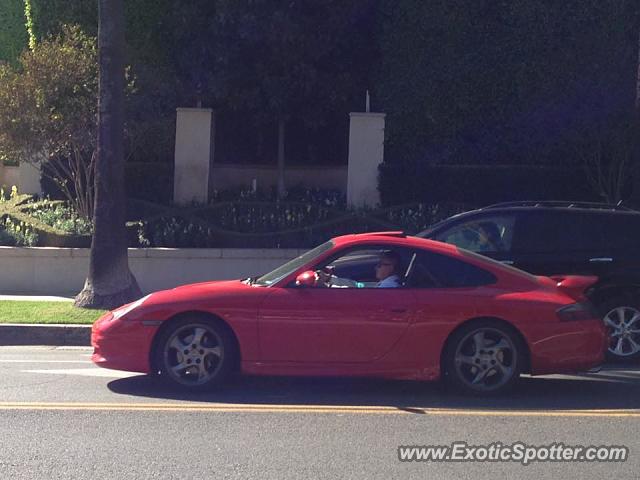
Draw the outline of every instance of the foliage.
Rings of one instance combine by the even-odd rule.
[[[346,196],[339,190],[315,188],[307,188],[300,186],[295,186],[288,189],[283,200],[287,202],[299,202],[312,204],[327,207],[346,208]],[[219,191],[214,191],[211,197],[212,202],[229,201],[259,201],[276,202],[278,198],[277,192],[273,189],[266,191],[262,189],[253,190],[249,187],[242,187],[234,189],[227,189]]]
[[[19,55],[27,45],[27,33],[25,29],[25,7],[24,0],[3,0],[0,4],[0,62],[15,63]]]
[[[574,167],[559,167],[516,165],[434,165],[410,163],[384,163],[380,167],[379,188],[383,205],[396,205],[414,202],[420,202],[430,204],[445,202],[458,202],[480,205],[486,205],[505,201],[528,200],[570,200],[601,201],[590,188],[584,171],[581,165]]]
[[[24,0],[24,12],[26,20],[26,26],[28,38],[28,45],[30,50],[35,50],[37,41],[36,42],[36,37],[34,27],[33,17],[32,4],[31,0]]]
[[[422,203],[403,205],[380,210],[373,214],[378,217],[404,231],[410,233],[418,233],[424,230],[428,227],[438,222],[456,214],[473,209],[476,206],[469,204],[447,202],[427,204]]]
[[[632,0],[572,0],[564,2],[533,2],[526,0],[498,2],[382,0],[380,10],[380,60],[376,74],[374,99],[376,108],[387,113],[385,155],[388,162],[480,164],[515,164],[580,165],[575,150],[586,129],[614,122],[617,114],[633,105],[640,3]]]
[[[596,124],[585,131],[580,140],[575,144],[576,157],[583,161],[587,179],[591,187],[603,201],[616,204],[621,201],[628,202],[634,189],[633,182],[640,180],[640,162],[637,161],[640,144],[640,133],[635,112],[625,112],[612,120],[603,124]],[[635,192],[639,199],[640,192]]]
[[[125,165],[125,184],[128,197],[165,204],[171,203],[173,195],[174,178],[173,177],[173,164],[166,162],[127,162]]]
[[[38,235],[30,228],[29,224],[22,221],[18,222],[14,221],[10,216],[8,216],[0,221],[0,227],[4,231],[4,235],[2,235],[7,242],[12,246],[28,246],[26,247],[36,246],[38,241]]]
[[[68,24],[72,24],[79,25],[82,30],[93,36],[97,36],[98,16],[98,4],[97,0],[76,0],[72,1],[64,0],[28,0],[31,5],[33,21],[33,28],[37,43],[51,35],[58,35],[62,33],[63,25]]]
[[[78,27],[65,26],[60,35],[44,39],[34,51],[26,50],[20,57],[18,67],[0,65],[0,157],[11,158],[42,164],[44,172],[48,172],[82,216],[91,218],[93,203],[92,187],[96,134],[97,89],[98,85],[96,47],[95,39],[84,34]]]
[[[219,47],[215,72],[217,95],[232,107],[247,107],[256,115],[264,115],[271,119],[286,116],[298,116],[300,120],[317,123],[324,113],[337,104],[343,105],[355,91],[364,95],[365,83],[358,65],[362,60],[366,43],[357,24],[357,18],[363,8],[363,2],[351,0],[324,0],[316,2],[274,2],[267,0],[219,0],[215,28]]]
[[[344,234],[385,230],[402,230],[415,233],[436,222],[471,207],[459,204],[441,204],[435,205],[413,204],[385,209],[352,211],[294,202],[262,202],[240,201],[222,203],[206,206],[158,211],[148,211],[149,215],[145,219],[129,224],[136,229],[134,242],[144,247],[174,247],[178,248],[223,247],[254,247],[259,248],[288,247],[301,248],[315,246],[328,238]]]
[[[78,235],[90,235],[92,231],[92,224],[83,217],[78,214],[74,209],[64,202],[46,199],[31,204],[26,202],[23,211],[27,214],[43,223],[63,232]]]
[[[285,154],[289,127],[296,123],[316,128],[326,125],[332,113],[337,110],[346,112],[350,101],[358,94],[363,95],[367,87],[361,60],[366,57],[362,52],[368,45],[356,19],[364,5],[360,0],[324,0],[313,2],[296,2],[264,0],[218,0],[215,24],[212,33],[217,46],[213,86],[219,103],[228,109],[246,112],[260,127],[277,124],[277,129],[272,131],[273,139],[277,138],[278,194],[282,198],[285,190],[284,179]]]
[[[22,220],[11,216],[10,212],[18,206],[25,202],[26,197],[19,195],[16,187],[14,185],[9,192],[5,192],[4,189],[0,188],[0,245],[11,246],[35,246],[38,241],[38,236],[29,225]]]
[[[10,196],[0,189],[0,229],[4,229],[6,233],[11,236],[12,240],[7,239],[6,234],[1,241],[7,241],[6,245],[25,246],[88,247],[92,238],[85,233],[91,226],[74,211],[72,207],[63,202],[46,200],[38,201],[29,195],[20,195],[13,186]]]
[[[211,204],[176,207],[139,200],[129,200],[128,225],[130,246],[135,247],[217,248],[228,247],[254,247],[258,248],[281,247],[303,248],[313,246],[337,235],[360,232],[401,229],[410,232],[417,232],[444,218],[472,207],[468,205],[445,203],[427,205],[414,204],[374,210],[347,210],[344,205],[334,204],[335,191],[306,191],[300,190],[298,195],[313,201],[293,201],[279,202],[250,200],[240,194],[234,201],[219,201]],[[28,195],[20,195],[14,190],[11,196],[1,191],[0,213],[0,245],[37,246],[65,246],[88,247],[90,240],[91,225],[76,214],[67,203],[48,199],[38,200]],[[2,228],[6,222],[10,228]]]
[[[10,232],[6,231],[2,226],[3,221],[0,221],[0,245],[3,246],[16,246],[16,239],[12,236]]]

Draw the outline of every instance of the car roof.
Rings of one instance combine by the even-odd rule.
[[[400,231],[390,231],[388,232],[377,232],[343,235],[332,239],[336,246],[345,246],[351,244],[356,245],[362,243],[383,243],[394,244],[399,246],[419,248],[426,248],[447,253],[457,253],[458,249],[456,246],[428,239],[408,235]]]
[[[526,272],[504,264],[491,258],[468,251],[451,244],[414,236],[410,236],[398,231],[391,231],[389,232],[378,232],[358,234],[343,235],[332,239],[334,246],[343,246],[382,243],[391,244],[402,247],[428,249],[433,252],[446,254],[476,265],[481,268],[486,268],[495,274],[500,272],[500,275],[507,275],[512,278],[515,276],[529,283],[536,282],[536,277]]]
[[[500,208],[502,209],[523,208],[567,209],[574,210],[587,210],[591,211],[595,210],[604,211],[631,212],[640,213],[620,203],[616,204],[600,202],[574,201],[544,201],[535,200],[531,201],[519,201],[505,202],[489,205],[479,210],[488,210]]]
[[[451,222],[482,214],[483,215],[501,214],[519,212],[559,212],[584,213],[631,216],[640,216],[640,211],[634,210],[630,208],[616,205],[602,203],[588,202],[524,201],[520,202],[508,202],[491,205],[459,213],[446,218],[431,225],[416,235],[428,235]]]

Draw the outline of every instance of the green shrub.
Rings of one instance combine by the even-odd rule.
[[[38,242],[38,236],[28,224],[22,221],[18,222],[9,217],[5,217],[1,222],[4,234],[1,238],[7,241],[10,246],[36,246]]]
[[[32,214],[33,210],[47,210],[42,204],[56,205],[61,202],[52,202],[48,200],[44,202],[36,202],[31,195],[21,195],[14,189],[7,200],[4,192],[0,191],[0,217],[3,228],[15,239],[15,245],[20,246],[78,247],[90,247],[91,239],[90,235],[68,232],[46,223]],[[47,219],[55,218],[57,214],[43,214]]]
[[[314,246],[332,237],[345,234],[385,230],[403,230],[409,232],[417,232],[440,220],[471,207],[459,204],[414,204],[374,210],[350,210],[328,207],[313,203],[291,202],[262,202],[252,201],[220,202],[209,205],[193,206],[168,206],[137,199],[128,201],[127,224],[130,247],[213,248],[305,248]],[[89,247],[91,225],[76,214],[65,201],[37,200],[14,190],[8,195],[0,190],[0,245],[23,246]]]
[[[579,168],[548,167],[517,165],[488,166],[478,165],[427,165],[412,163],[383,163],[379,170],[379,188],[383,205],[395,205],[415,202],[434,204],[456,202],[477,205],[484,205],[506,201],[529,200],[599,200],[590,188],[584,171]]]
[[[158,203],[167,204],[171,203],[173,196],[174,177],[173,176],[173,164],[164,162],[127,162],[125,165],[125,186],[128,197],[145,200]]]
[[[67,204],[61,201],[53,201],[47,199],[34,203],[25,207],[24,212],[25,213],[47,225],[66,233],[81,235],[89,235],[92,231],[92,224],[88,220],[81,216]]]

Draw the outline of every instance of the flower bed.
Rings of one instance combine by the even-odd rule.
[[[142,200],[129,200],[127,206],[129,244],[133,247],[218,248],[232,247],[241,248],[305,248],[314,246],[331,237],[343,234],[385,230],[402,230],[415,233],[442,219],[469,208],[459,204],[444,204],[432,205],[416,204],[371,210],[349,210],[342,206],[335,206],[332,200],[316,197],[315,202],[289,201],[276,202],[251,200],[215,202],[209,205],[168,206]],[[90,245],[91,224],[77,215],[64,201],[40,200],[14,192],[9,197],[2,195],[0,202],[0,245],[86,247]]]

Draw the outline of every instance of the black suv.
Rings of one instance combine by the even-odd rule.
[[[596,275],[600,279],[587,293],[599,310],[610,329],[609,357],[620,361],[640,357],[640,212],[625,207],[606,204],[579,202],[513,202],[498,204],[453,216],[432,226],[417,236],[451,243],[537,275]]]

